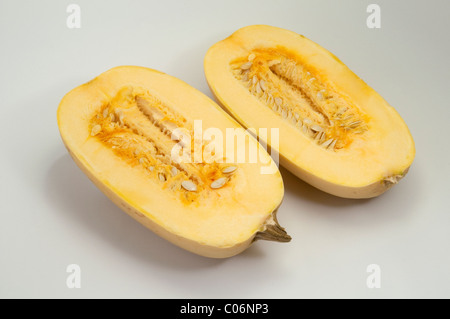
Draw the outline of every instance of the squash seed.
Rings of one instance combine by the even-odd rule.
[[[263,91],[267,91],[267,88],[264,80],[260,80],[260,83],[259,81],[260,86]]]
[[[91,131],[91,136],[95,136],[100,133],[101,129],[101,126],[98,124],[94,126],[93,127]]]
[[[328,140],[322,143],[321,146],[325,148],[327,148],[333,141],[333,139],[328,139]]]
[[[276,97],[275,100],[275,102],[277,106],[281,106],[283,102],[283,101],[280,97]]]
[[[313,125],[309,128],[311,128],[311,130],[318,132],[323,132],[324,130],[321,126],[317,125]]]
[[[222,169],[222,173],[227,174],[234,172],[237,168],[236,166],[227,166],[229,167],[224,167],[226,168]]]
[[[247,70],[251,68],[253,63],[251,62],[247,62],[243,64],[242,64],[240,68],[243,70]]]
[[[189,180],[186,180],[182,182],[181,185],[185,190],[193,192],[197,191],[197,187],[193,182]]]
[[[226,177],[222,177],[216,180],[211,183],[211,188],[216,189],[223,187],[227,180],[227,178]]]

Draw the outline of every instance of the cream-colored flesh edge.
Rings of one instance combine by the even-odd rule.
[[[100,190],[118,207],[134,219],[159,236],[165,239],[175,245],[193,253],[206,257],[215,258],[228,258],[236,255],[247,249],[252,243],[256,233],[244,241],[228,247],[217,247],[203,244],[183,237],[168,231],[168,230],[158,224],[135,208],[126,203],[119,195],[93,175],[84,163],[66,146],[67,149],[72,158],[77,165]]]
[[[377,197],[385,192],[400,181],[405,176],[409,170],[409,166],[404,168],[403,173],[390,176],[361,187],[354,187],[336,184],[323,179],[301,168],[295,163],[280,153],[278,149],[280,165],[284,167],[296,176],[305,182],[318,189],[325,192],[338,197],[353,199],[360,199]],[[243,120],[239,118],[238,114],[235,114],[231,108],[225,107],[224,101],[216,94],[214,89],[210,84],[209,87],[214,96],[215,101],[230,115],[238,121],[241,125],[245,127],[245,124]],[[264,141],[267,146],[271,149],[270,141]]]

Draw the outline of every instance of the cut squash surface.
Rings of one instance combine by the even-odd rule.
[[[112,69],[68,93],[61,102],[58,111],[58,124],[62,138],[73,159],[97,186],[122,209],[151,230],[175,244],[192,252],[209,257],[228,257],[243,251],[256,239],[275,231],[279,233],[269,240],[288,241],[289,237],[277,223],[274,215],[283,198],[284,190],[281,176],[275,164],[265,150],[236,122],[216,104],[203,94],[182,81],[161,72],[141,67],[124,66]],[[211,127],[224,133],[228,129],[234,129],[245,137],[245,144],[224,145],[221,153],[207,152],[209,139],[195,139],[199,122],[203,133]],[[236,162],[226,156],[231,147],[235,154],[252,147],[258,150],[258,163]],[[261,168],[268,166],[275,167],[274,174],[261,174]]]
[[[240,123],[247,128],[279,128],[279,145],[271,145],[270,141],[265,141],[280,153],[281,164],[303,180],[324,191],[337,196],[351,198],[365,198],[378,196],[400,180],[407,172],[414,158],[415,152],[414,143],[407,126],[397,112],[379,95],[330,52],[305,37],[290,31],[270,26],[258,25],[241,28],[226,39],[213,45],[206,54],[204,64],[207,81],[218,102]]]

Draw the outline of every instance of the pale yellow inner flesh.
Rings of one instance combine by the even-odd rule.
[[[207,197],[209,192],[231,185],[237,165],[225,164],[225,160],[210,163],[200,162],[174,161],[172,157],[172,149],[184,140],[178,129],[182,129],[183,134],[191,139],[190,155],[193,159],[194,143],[195,143],[193,125],[182,116],[145,91],[138,88],[124,87],[91,118],[91,137],[99,139],[102,143],[113,150],[115,154],[128,164],[144,171],[150,179],[161,184],[161,187],[178,193],[181,200],[185,202],[194,202],[200,197]],[[207,144],[198,146],[203,151]]]
[[[330,151],[338,151],[349,146],[354,141],[363,137],[369,126],[369,117],[362,112],[350,99],[340,94],[334,89],[332,84],[311,67],[307,66],[299,57],[282,48],[266,49],[253,49],[247,56],[232,61],[230,65],[235,78],[246,87],[251,94],[285,120],[322,147]]]

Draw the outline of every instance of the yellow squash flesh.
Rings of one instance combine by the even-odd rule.
[[[275,164],[263,148],[258,147],[260,161],[253,163],[236,163],[227,158],[227,162],[199,160],[191,162],[175,161],[171,151],[184,139],[176,137],[177,127],[193,135],[194,121],[200,120],[203,133],[210,127],[225,133],[226,129],[236,129],[246,136],[244,145],[231,145],[236,153],[243,151],[239,148],[257,147],[257,141],[247,133],[215,103],[203,94],[180,80],[158,71],[136,66],[114,67],[91,81],[72,90],[63,98],[58,109],[58,124],[63,141],[73,159],[88,177],[118,206],[135,219],[160,236],[181,247],[199,255],[218,258],[229,257],[241,252],[257,239],[289,241],[289,237],[276,221],[275,213],[283,198],[284,190],[281,176]],[[274,174],[261,174],[261,167],[275,167]],[[203,140],[200,149],[207,147]],[[188,149],[190,156],[194,145]]]
[[[204,64],[206,79],[218,102],[242,125],[248,128],[279,128],[279,145],[271,145],[271,141],[264,141],[280,153],[280,163],[304,181],[328,193],[345,198],[366,198],[378,196],[395,184],[406,174],[415,156],[414,142],[406,124],[395,110],[379,95],[330,52],[305,37],[290,31],[265,25],[256,25],[242,28],[210,48],[205,57]]]

